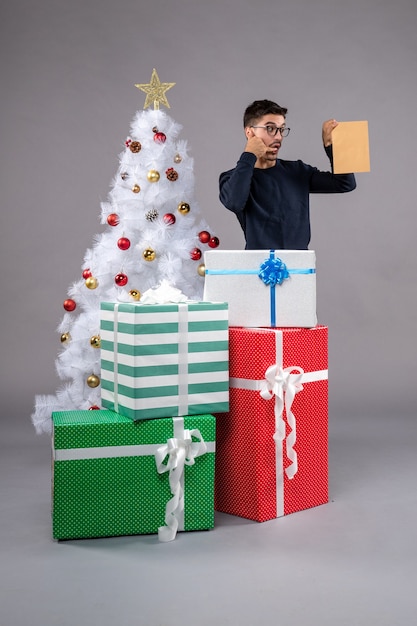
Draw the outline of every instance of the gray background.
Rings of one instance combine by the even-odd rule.
[[[184,127],[181,136],[188,140],[194,158],[197,198],[223,249],[243,248],[243,239],[235,216],[219,205],[217,180],[220,171],[233,167],[244,145],[241,119],[245,106],[255,98],[271,98],[289,108],[288,125],[293,129],[280,154],[284,158],[298,158],[327,170],[328,162],[321,145],[321,123],[332,116],[340,120],[369,120],[372,173],[357,174],[358,190],[345,196],[312,197],[312,243],[318,259],[318,319],[330,328],[332,401],[334,409],[351,412],[411,409],[415,398],[415,343],[410,331],[415,320],[415,289],[416,257],[413,244],[416,224],[413,153],[417,135],[414,113],[416,97],[416,36],[417,11],[414,0],[401,0],[395,4],[378,0],[258,2],[212,0],[204,5],[190,1],[116,2],[43,0],[37,3],[19,0],[3,6],[1,20],[1,287],[2,399],[9,412],[19,406],[16,419],[28,419],[34,393],[53,393],[58,386],[53,363],[60,346],[55,328],[63,314],[62,304],[70,284],[79,278],[84,253],[101,227],[98,220],[100,200],[105,200],[118,164],[117,158],[136,110],[143,107],[145,95],[133,85],[148,82],[154,66],[162,82],[177,82],[167,94],[171,107],[168,113]]]
[[[198,576],[221,597],[225,610],[215,609],[212,617],[220,624],[236,623],[236,606],[241,624],[276,622],[275,596],[269,578],[271,553],[283,567],[273,575],[292,601],[285,606],[285,624],[410,624],[415,604],[410,585],[415,569],[415,477],[416,347],[414,328],[416,317],[415,191],[417,6],[414,0],[291,0],[211,0],[202,4],[193,0],[152,1],[110,0],[13,0],[0,8],[1,161],[0,166],[1,395],[2,541],[16,565],[3,570],[3,625],[97,623],[97,607],[105,601],[101,623],[142,623],[130,617],[120,618],[123,606],[135,611],[132,601],[120,594],[124,583],[138,578],[152,589],[160,584],[171,601],[170,567],[191,586],[203,608],[194,623],[209,624],[216,602],[207,591],[198,595]],[[48,439],[35,436],[29,420],[35,393],[54,393],[59,383],[53,366],[60,342],[55,329],[62,316],[68,286],[79,277],[84,253],[100,230],[99,202],[105,200],[118,164],[117,159],[135,112],[143,107],[145,95],[133,83],[148,83],[154,66],[162,82],[177,82],[167,94],[171,107],[168,113],[181,125],[194,157],[197,199],[224,249],[243,249],[243,239],[236,218],[219,205],[217,183],[219,172],[234,166],[244,144],[241,120],[244,107],[255,98],[270,98],[287,107],[291,133],[280,153],[283,158],[300,158],[323,169],[329,168],[321,143],[321,123],[328,118],[369,121],[372,172],[357,175],[358,190],[344,196],[312,197],[312,243],[318,259],[318,316],[330,329],[331,487],[336,504],[259,526],[219,515],[217,534],[183,536],[163,553],[145,538],[115,540],[67,544],[58,553],[49,536]],[[145,603],[146,624],[168,624],[168,613],[152,614],[151,605]],[[110,582],[102,583],[106,573],[118,580],[119,599],[112,604]],[[254,588],[258,589],[253,607],[237,590]],[[139,561],[151,573],[159,567],[160,579],[137,572]],[[180,609],[171,616],[171,624],[183,623]],[[196,561],[202,564],[195,577],[188,574]],[[301,604],[295,590],[299,584],[306,594]],[[285,529],[288,551],[283,550],[281,531]],[[257,570],[258,588],[249,575]],[[209,578],[204,562],[217,574]],[[63,612],[54,609],[58,597]],[[129,557],[131,547],[139,553]]]
[[[410,330],[415,319],[415,289],[416,256],[413,247],[416,222],[413,155],[417,137],[414,115],[416,96],[416,8],[414,0],[401,0],[395,4],[374,0],[257,1],[213,0],[203,5],[187,0],[140,2],[125,0],[118,2],[43,0],[37,3],[18,0],[3,5],[1,19],[1,284],[2,399],[9,412],[18,408],[16,419],[28,419],[34,393],[53,393],[58,385],[53,366],[60,342],[56,331],[69,284],[78,279],[84,254],[101,226],[98,220],[100,200],[105,200],[118,164],[117,158],[136,110],[143,107],[145,95],[133,85],[148,82],[154,66],[162,82],[177,82],[168,93],[171,116],[184,127],[181,136],[188,141],[195,160],[196,196],[223,249],[243,248],[243,239],[236,218],[218,203],[218,172],[233,167],[244,145],[241,119],[245,106],[255,98],[271,98],[289,108],[288,124],[293,129],[281,152],[283,158],[298,158],[327,170],[328,162],[321,145],[321,124],[324,119],[369,120],[372,173],[357,174],[358,190],[345,196],[312,197],[312,249],[316,250],[318,262],[318,319],[330,327],[332,400],[334,409],[373,412],[413,408],[415,367],[414,342]]]

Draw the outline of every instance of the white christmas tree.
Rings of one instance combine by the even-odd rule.
[[[36,396],[32,420],[37,432],[50,432],[52,411],[95,409],[100,408],[100,302],[140,302],[143,293],[164,283],[179,290],[190,300],[202,300],[204,279],[203,250],[208,246],[215,249],[219,244],[219,239],[211,233],[194,196],[193,160],[187,152],[187,141],[177,139],[182,128],[158,107],[160,103],[169,108],[165,92],[176,83],[161,83],[154,68],[150,83],[135,85],[147,94],[144,110],[136,112],[123,152],[119,155],[119,169],[113,181],[107,202],[101,203],[101,223],[105,225],[105,231],[95,236],[92,248],[87,250],[82,267],[82,278],[71,286],[64,304],[65,313],[58,329],[61,336],[62,349],[56,360],[57,373],[63,383],[55,395]]]

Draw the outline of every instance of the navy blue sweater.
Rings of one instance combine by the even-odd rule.
[[[220,191],[220,200],[225,207],[236,214],[245,236],[246,249],[307,249],[311,237],[309,207],[309,193],[339,193],[352,191],[357,185],[353,174],[336,174],[319,170],[300,161],[288,161],[279,159],[272,168],[255,168],[256,156],[248,152],[243,152],[235,168],[221,174],[219,179]],[[324,148],[332,164],[332,147]]]

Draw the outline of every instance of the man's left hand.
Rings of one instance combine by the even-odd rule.
[[[335,119],[331,119],[324,122],[323,121],[322,130],[322,137],[324,146],[326,147],[332,144],[332,132],[334,128],[338,125],[338,123]]]

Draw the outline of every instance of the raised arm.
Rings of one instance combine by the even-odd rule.
[[[220,200],[224,206],[235,213],[241,213],[244,209],[249,195],[253,172],[255,166],[261,167],[265,164],[268,154],[271,150],[260,137],[256,136],[252,128],[250,127],[245,130],[246,136],[246,143],[245,148],[234,170],[231,170],[220,175],[219,185],[220,187]]]
[[[314,170],[310,180],[310,193],[343,193],[353,191],[356,187],[356,182],[354,174],[334,174],[333,171],[332,133],[333,129],[339,124],[334,118],[323,122],[322,129],[322,135],[323,145],[330,162],[332,170],[331,172],[325,172],[318,170]]]
[[[228,209],[235,213],[239,213],[243,211],[248,200],[255,162],[256,162],[256,155],[250,152],[243,152],[237,163],[235,169],[222,173],[219,179],[219,197],[222,204]]]

